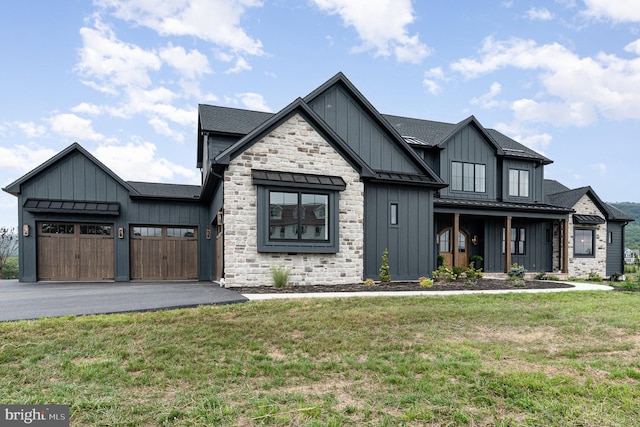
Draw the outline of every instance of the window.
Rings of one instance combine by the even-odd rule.
[[[252,183],[257,186],[257,207],[258,219],[257,248],[259,252],[314,253],[337,253],[339,246],[339,192],[346,188],[346,184],[342,178],[333,176],[260,170],[252,170]]]
[[[74,224],[52,223],[42,223],[41,226],[42,233],[47,234],[74,234]]]
[[[133,227],[133,235],[139,237],[161,237],[162,235],[162,229],[159,227]]]
[[[595,256],[594,244],[595,242],[595,229],[579,229],[575,228],[574,231],[574,255],[580,257],[591,257]]]
[[[80,234],[85,235],[104,235],[109,236],[111,235],[112,227],[108,225],[80,225]]]
[[[485,193],[486,187],[486,167],[484,164],[480,164],[457,162],[453,161],[452,164],[452,170],[451,187],[454,191],[477,192]]]
[[[390,206],[390,224],[393,225],[398,225],[398,204],[396,203],[391,203]]]
[[[269,240],[321,240],[328,241],[329,225],[326,214],[329,203],[329,196],[325,194],[299,192],[269,191],[270,214],[269,223]],[[274,212],[279,212],[275,216]]]
[[[509,196],[524,197],[529,197],[529,171],[525,170],[511,169],[509,171]]]
[[[169,227],[166,229],[167,237],[182,238],[193,238],[195,235],[195,228],[177,228]]]
[[[613,232],[608,232],[607,242],[608,244],[612,244],[613,242]]]
[[[526,229],[513,227],[510,231],[510,253],[513,255],[526,255]],[[506,229],[502,228],[502,248],[501,253],[504,254],[505,242],[505,230]]]

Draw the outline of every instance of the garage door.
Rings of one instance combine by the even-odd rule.
[[[38,280],[79,281],[114,280],[114,247],[113,226],[109,224],[83,224],[71,223],[43,222],[37,224],[37,255]]]
[[[131,280],[197,280],[197,231],[195,227],[145,226],[133,226],[130,231],[131,273]]]

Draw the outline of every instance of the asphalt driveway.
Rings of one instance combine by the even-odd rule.
[[[6,321],[75,315],[104,314],[192,307],[203,305],[227,304],[248,301],[245,297],[238,293],[209,282],[119,282],[97,283],[20,283],[16,280],[0,280],[0,321]]]

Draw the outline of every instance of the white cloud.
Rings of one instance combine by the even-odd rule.
[[[207,57],[195,49],[187,53],[185,49],[181,46],[174,46],[169,43],[168,47],[160,49],[159,55],[165,62],[174,68],[184,77],[188,79],[195,79],[203,74],[210,73],[211,71]]]
[[[184,134],[173,130],[166,121],[160,119],[156,117],[149,120],[149,123],[155,131],[156,133],[167,136],[180,143],[184,143],[185,138]]]
[[[583,12],[585,15],[596,19],[609,20],[616,22],[640,22],[640,1],[636,0],[584,0],[586,8]]]
[[[82,102],[76,106],[71,108],[71,111],[75,113],[81,114],[98,115],[102,113],[102,109],[101,107],[94,104],[90,104],[85,102]]]
[[[94,131],[92,127],[92,121],[88,119],[84,119],[74,114],[66,113],[62,114],[57,114],[49,118],[48,121],[52,131],[60,135],[76,142],[85,141],[100,141],[105,140],[105,136]]]
[[[637,40],[628,44],[624,47],[624,50],[631,53],[635,53],[636,55],[640,55],[640,39]]]
[[[520,123],[515,122],[510,124],[504,123],[499,123],[495,128],[495,129],[528,147],[543,155],[550,144],[552,140],[552,136],[545,132],[541,132],[535,128],[531,128]]]
[[[407,26],[415,21],[414,12],[410,0],[312,0],[321,11],[333,15],[340,15],[345,26],[354,28],[362,42],[361,46],[355,48],[355,51],[366,51],[373,50],[376,56],[382,56],[387,57],[393,55],[400,62],[419,63],[431,53],[431,49],[419,40],[418,35],[408,35]]]
[[[246,108],[259,111],[271,112],[271,109],[267,106],[263,97],[261,94],[248,92],[246,93],[237,94],[243,106]]]
[[[552,13],[546,8],[537,8],[533,7],[527,11],[525,15],[529,20],[547,21],[552,20],[554,17]]]
[[[431,94],[437,95],[442,92],[441,82],[446,82],[450,80],[448,77],[446,77],[441,67],[435,67],[430,69],[424,73],[424,77],[423,84]]]
[[[494,82],[490,87],[489,92],[482,95],[480,97],[472,98],[470,102],[472,104],[481,106],[488,109],[504,104],[504,103],[495,99],[502,91],[502,87],[499,82]]]
[[[153,82],[148,72],[160,70],[162,62],[156,53],[145,50],[134,44],[126,43],[118,39],[110,28],[104,24],[96,17],[94,22],[95,28],[84,27],[80,29],[83,45],[79,52],[79,61],[76,67],[80,75],[88,79],[85,83],[99,91],[111,94],[118,94],[120,87],[148,87]]]
[[[262,6],[262,2],[257,0],[175,0],[171,1],[159,0],[96,0],[95,3],[107,10],[111,11],[116,17],[151,29],[163,36],[192,36],[218,45],[231,51],[249,55],[263,55],[261,41],[250,37],[240,25],[240,21],[247,9]]]
[[[607,173],[607,166],[605,163],[599,162],[600,163],[591,164],[588,166],[592,169],[596,171],[601,175],[606,175]]]
[[[42,125],[38,125],[32,122],[16,122],[16,124],[21,131],[29,138],[37,138],[43,136],[46,132],[46,127]]]
[[[594,56],[581,58],[558,43],[539,45],[533,41],[514,38],[503,41],[497,41],[492,38],[488,38],[484,41],[479,58],[464,58],[450,65],[453,70],[470,79],[508,68],[514,68],[538,72],[538,81],[542,88],[535,99],[522,99],[514,101],[512,106],[519,120],[544,122],[560,125],[584,125],[592,123],[600,116],[612,119],[640,119],[640,58],[627,59],[601,53]],[[636,46],[632,45],[628,50]]]
[[[0,146],[0,168],[4,170],[11,169],[23,174],[35,168],[56,154],[55,150],[35,144],[29,144],[27,145],[16,145],[12,147],[6,147]]]
[[[245,59],[241,57],[237,57],[236,60],[235,65],[224,72],[227,74],[235,74],[239,73],[243,71],[250,71],[252,68],[246,59]]]
[[[200,177],[199,171],[183,167],[164,158],[158,157],[156,153],[157,147],[149,142],[134,142],[123,145],[100,145],[95,151],[95,156],[119,176],[126,180],[153,182],[182,182],[199,185]]]

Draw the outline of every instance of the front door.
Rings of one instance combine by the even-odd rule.
[[[449,266],[455,266],[467,269],[469,260],[468,254],[469,250],[469,243],[468,234],[461,230],[458,233],[458,248],[457,259],[455,265],[453,259],[453,251],[454,245],[452,240],[453,230],[452,228],[447,228],[438,235],[438,247],[439,255],[443,257],[443,261]]]

